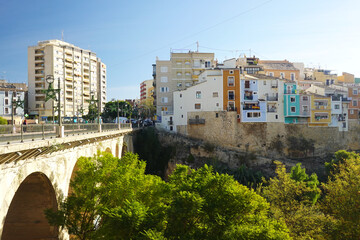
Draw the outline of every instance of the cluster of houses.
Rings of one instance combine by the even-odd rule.
[[[266,122],[275,122],[287,124],[306,124],[310,127],[333,127],[341,131],[348,131],[349,121],[359,121],[360,95],[360,81],[351,74],[343,73],[340,77],[328,70],[309,68],[305,68],[303,63],[292,63],[286,60],[280,61],[266,61],[253,57],[232,58],[221,63],[214,60],[214,54],[208,53],[189,52],[187,53],[172,53],[169,61],[157,61],[154,65],[154,96],[157,109],[157,126],[168,131],[185,132],[188,125],[199,125],[206,124],[206,119],[196,116],[196,112],[213,112],[214,117],[218,117],[220,112],[236,112],[237,122]]]

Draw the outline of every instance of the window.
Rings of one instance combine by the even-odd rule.
[[[194,67],[200,67],[200,60],[194,60]]]
[[[5,108],[5,114],[9,114],[9,108]]]
[[[296,98],[294,97],[290,97],[290,102],[295,102],[296,100]]]
[[[264,85],[266,85],[266,81],[264,79],[263,84]]]
[[[354,114],[354,110],[350,110],[350,114]]]
[[[205,68],[210,68],[211,66],[211,62],[209,61],[205,61]]]
[[[283,79],[285,78],[285,74],[282,72],[280,72],[280,78]]]
[[[197,103],[196,105],[195,103],[195,109],[201,109],[201,104]]]
[[[295,78],[295,73],[291,73],[290,76],[291,76],[291,80],[293,80],[294,82]]]
[[[216,107],[219,107],[219,103],[216,103]]]
[[[260,118],[261,117],[261,113],[259,112],[248,112],[247,115],[248,118]]]
[[[196,97],[197,99],[201,99],[201,91],[196,91]]]
[[[235,109],[235,102],[228,102],[228,106],[230,111],[234,111]]]
[[[302,96],[302,100],[304,101],[308,101],[308,96]]]
[[[303,108],[303,112],[308,112],[308,106],[304,105],[301,107]]]
[[[228,86],[234,86],[234,77],[228,77]]]
[[[188,60],[186,60],[185,63],[185,65],[190,65],[190,61]]]
[[[177,72],[177,76],[182,76],[182,73],[181,72]]]
[[[335,109],[340,109],[340,105],[339,104],[335,104],[334,108],[335,106]]]
[[[213,97],[218,97],[218,92],[213,92]]]
[[[168,72],[168,67],[167,66],[163,66],[160,68],[161,72]]]
[[[185,74],[186,76],[190,76],[191,75],[190,72],[186,72]]]
[[[245,81],[245,88],[250,88],[250,81]]]
[[[255,118],[259,118],[261,116],[260,112],[253,112],[253,117]]]
[[[353,106],[357,106],[357,100],[353,100]]]
[[[273,72],[269,72],[269,76],[273,77],[274,75],[274,73]]]
[[[8,91],[5,91],[5,97],[8,97]]]
[[[228,94],[228,100],[235,100],[235,96],[234,91],[229,91]]]
[[[168,98],[166,97],[162,97],[161,100],[162,103],[167,103],[168,102]]]
[[[182,98],[182,94],[180,94],[180,98]]]
[[[160,90],[160,92],[169,92],[169,88],[167,87],[161,87]]]
[[[177,83],[177,87],[182,87],[182,83]]]
[[[15,92],[13,92],[13,97],[16,97],[17,95],[17,93]]]
[[[275,119],[278,119],[278,115],[275,115]]]
[[[358,94],[358,90],[357,89],[353,89],[353,95],[357,95]]]
[[[188,82],[186,83],[185,84],[186,87],[190,87],[191,85],[192,84]]]
[[[177,65],[181,65],[183,63],[181,61],[177,61],[176,63]]]
[[[235,71],[231,70],[230,69],[229,74],[234,74],[234,72]]]
[[[5,105],[9,105],[9,100],[7,99],[5,99]]]
[[[162,76],[161,78],[161,82],[168,82],[168,77],[166,76]]]
[[[291,107],[291,112],[294,113],[296,112],[296,107],[292,106],[294,107]]]

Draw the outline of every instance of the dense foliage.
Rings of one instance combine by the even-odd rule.
[[[7,125],[8,123],[6,119],[2,117],[0,117],[0,125]]]
[[[126,101],[116,100],[118,101],[110,101],[106,103],[102,114],[101,115],[102,117],[108,121],[112,121],[117,118],[119,112],[119,117],[126,117],[131,118],[131,117],[133,114],[133,109],[131,105]]]
[[[145,163],[138,160],[137,155],[127,154],[119,160],[108,153],[102,153],[93,158],[80,158],[78,162],[79,170],[71,184],[72,194],[61,203],[59,211],[55,212],[51,210],[46,211],[50,224],[64,228],[77,239],[255,239],[289,239],[288,231],[284,223],[269,216],[269,205],[266,200],[253,191],[235,181],[230,175],[214,173],[211,167],[205,166],[197,170],[193,170],[186,166],[179,165],[170,178],[168,183],[156,176],[145,174]]]
[[[107,153],[102,153],[92,158],[82,158],[78,160],[79,170],[71,184],[71,194],[60,205],[59,211],[47,210],[46,214],[50,223],[64,228],[77,239],[212,239],[334,239],[360,239],[360,158],[357,154],[339,150],[333,160],[327,164],[328,172],[328,181],[320,184],[315,174],[308,175],[299,163],[287,172],[284,164],[276,161],[276,177],[263,182],[255,191],[241,184],[230,175],[217,173],[207,165],[195,170],[180,164],[170,176],[167,183],[159,177],[145,173],[146,164],[138,159],[137,155],[127,154],[120,160]]]

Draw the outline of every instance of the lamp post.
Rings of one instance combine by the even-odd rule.
[[[13,128],[12,129],[12,133],[16,132],[15,131],[14,116],[16,109],[19,107],[23,109],[24,107],[24,100],[23,102],[20,98],[20,96],[18,96],[18,100],[14,100],[12,97],[12,124]],[[14,96],[14,91],[13,94]]]
[[[55,99],[56,101],[56,93],[58,93],[58,104],[57,108],[58,112],[59,130],[60,135],[61,137],[61,127],[62,129],[61,117],[60,94],[60,78],[58,78],[58,89],[54,89],[53,86],[54,80],[54,76],[52,75],[47,75],[46,77],[46,81],[48,84],[48,89],[42,90],[42,92],[46,94],[45,101],[46,102],[51,99],[54,101]],[[53,119],[54,117],[54,107],[53,109]]]
[[[89,110],[90,112],[90,108],[93,112],[93,109],[96,109],[97,111],[98,124],[99,128],[99,132],[101,132],[100,117],[98,106],[95,104],[99,102],[99,100],[98,99],[94,99],[94,93],[92,90],[91,95],[91,99],[86,101],[90,102],[89,103],[91,107],[91,108],[89,106]]]

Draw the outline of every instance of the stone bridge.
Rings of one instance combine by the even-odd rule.
[[[29,141],[22,143],[17,143],[0,147],[0,239],[4,240],[11,239],[23,240],[36,239],[68,239],[67,232],[61,232],[56,228],[50,227],[44,215],[44,209],[50,208],[57,209],[58,204],[62,198],[68,195],[70,179],[76,167],[77,159],[82,156],[94,156],[98,150],[110,152],[115,156],[120,157],[126,151],[132,151],[132,141],[131,132],[134,130],[130,128],[120,130],[67,137],[44,140]]]

